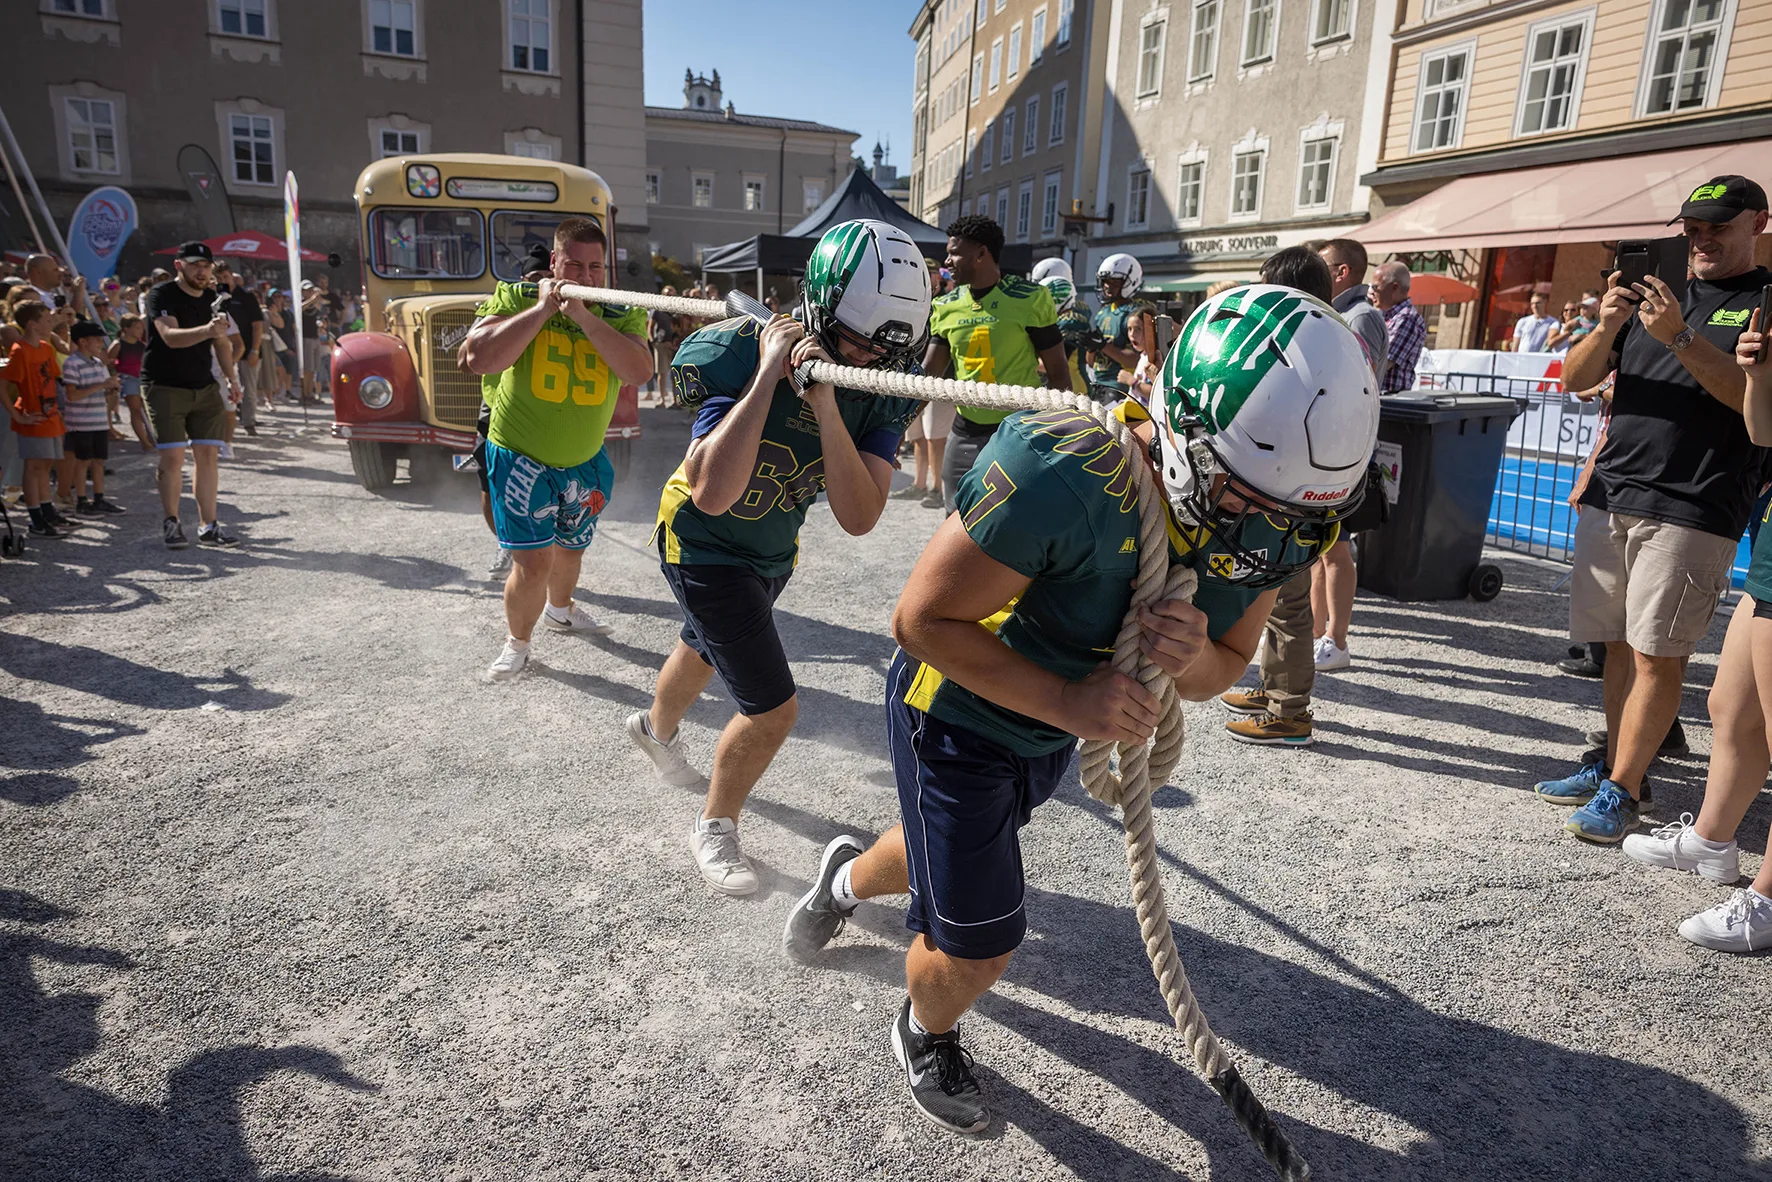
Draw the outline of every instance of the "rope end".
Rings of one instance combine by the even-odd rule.
[[[1296,1151],[1233,1065],[1209,1077],[1210,1085],[1218,1092],[1238,1123],[1255,1144],[1278,1176],[1286,1182],[1309,1182],[1311,1175],[1309,1164]]]

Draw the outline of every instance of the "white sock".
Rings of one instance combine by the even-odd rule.
[[[863,900],[854,893],[852,885],[852,873],[854,858],[840,866],[833,879],[832,886],[833,898],[837,906],[845,908],[853,907]]]
[[[564,621],[570,618],[572,603],[560,608],[549,602],[545,609],[547,616],[557,621]]]
[[[1701,847],[1710,852],[1719,853],[1734,847],[1736,843],[1732,840],[1719,842],[1703,838],[1694,831],[1691,835]]]
[[[524,640],[518,640],[517,638],[507,636],[507,644],[516,651],[526,651],[531,642]]]
[[[924,1028],[918,1020],[916,1016],[913,1004],[908,1013],[907,1018],[908,1023],[913,1033],[923,1036],[927,1036],[930,1032]]]
[[[1752,894],[1762,903],[1772,906],[1772,898],[1760,892],[1756,889],[1750,886],[1747,890]]]

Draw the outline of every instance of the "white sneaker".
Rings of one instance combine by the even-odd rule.
[[[1351,658],[1347,648],[1336,645],[1330,636],[1325,635],[1318,640],[1314,655],[1314,667],[1319,672],[1333,671],[1351,667]]]
[[[1704,847],[1691,827],[1694,819],[1691,813],[1683,813],[1678,821],[1656,828],[1648,833],[1634,833],[1626,836],[1622,844],[1623,852],[1631,858],[1647,865],[1695,873],[1714,882],[1733,884],[1740,876],[1737,844],[1731,840],[1724,850],[1713,851]]]
[[[715,890],[734,896],[749,896],[758,890],[758,880],[755,871],[740,850],[734,821],[726,818],[699,819],[690,836],[690,847],[703,877]]]
[[[667,743],[656,739],[650,728],[648,711],[642,710],[630,715],[626,724],[627,732],[639,750],[650,758],[665,782],[677,787],[706,791],[709,781],[689,764],[683,751],[683,741],[680,731]]]
[[[1744,888],[1735,892],[1728,900],[1683,921],[1678,930],[1680,935],[1695,944],[1725,952],[1748,953],[1772,948],[1772,902],[1750,888]]]
[[[570,607],[566,618],[562,619],[555,616],[551,608],[544,610],[541,623],[550,630],[600,637],[610,635],[614,630],[612,626],[598,620],[587,612],[581,605],[574,603]]]
[[[508,637],[503,648],[486,673],[486,680],[493,682],[504,682],[514,678],[526,667],[530,648],[526,645],[520,648]]]
[[[497,551],[495,557],[487,567],[487,573],[489,577],[507,575],[512,563],[510,552],[501,546]]]

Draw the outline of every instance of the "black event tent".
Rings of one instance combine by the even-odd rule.
[[[700,268],[703,272],[801,274],[817,241],[827,229],[843,222],[860,218],[884,221],[901,229],[918,244],[926,258],[941,260],[946,254],[946,233],[909,215],[882,191],[864,169],[854,169],[825,202],[783,235],[762,234],[705,251]],[[1024,244],[1005,245],[1000,263],[1005,271],[1025,274],[1031,265],[1031,248]]]

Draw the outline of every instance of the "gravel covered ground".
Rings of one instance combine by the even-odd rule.
[[[868,905],[815,969],[789,965],[777,949],[781,923],[831,835],[875,835],[897,815],[880,711],[892,601],[937,515],[901,501],[860,541],[816,508],[779,618],[802,688],[800,727],[759,787],[741,831],[766,880],[755,900],[717,898],[695,875],[684,841],[698,802],[653,780],[622,732],[675,637],[678,614],[645,543],[657,492],[687,438],[681,418],[649,410],[641,443],[586,563],[584,598],[618,630],[607,642],[539,635],[533,672],[508,687],[479,681],[503,634],[497,589],[480,577],[491,551],[471,480],[364,493],[339,443],[280,424],[224,469],[224,519],[246,539],[236,552],[164,551],[146,461],[132,451],[116,459],[115,497],[132,510],[0,569],[0,1179],[1007,1179],[1258,1179],[1267,1175],[1170,1030],[1131,919],[1117,821],[1071,782],[1024,833],[1031,931],[1007,978],[965,1027],[1000,1120],[981,1140],[948,1138],[912,1111],[887,1040],[906,942],[897,907]],[[1319,682],[1319,746],[1302,752],[1233,745],[1215,705],[1196,706],[1181,771],[1156,802],[1178,942],[1209,1017],[1321,1179],[1772,1179],[1772,983],[1767,963],[1691,948],[1673,928],[1725,892],[1568,839],[1529,783],[1568,764],[1596,714],[1598,683],[1562,678],[1564,567],[1502,556],[1509,586],[1496,602],[1407,605],[1362,595],[1354,621],[1355,668]],[[1703,708],[1723,624],[1692,664],[1684,712],[1695,755],[1655,771],[1661,816],[1697,809],[1709,736]],[[702,766],[731,708],[716,684],[685,726]],[[1744,849],[1762,850],[1772,809],[1763,797],[1742,831]]]

